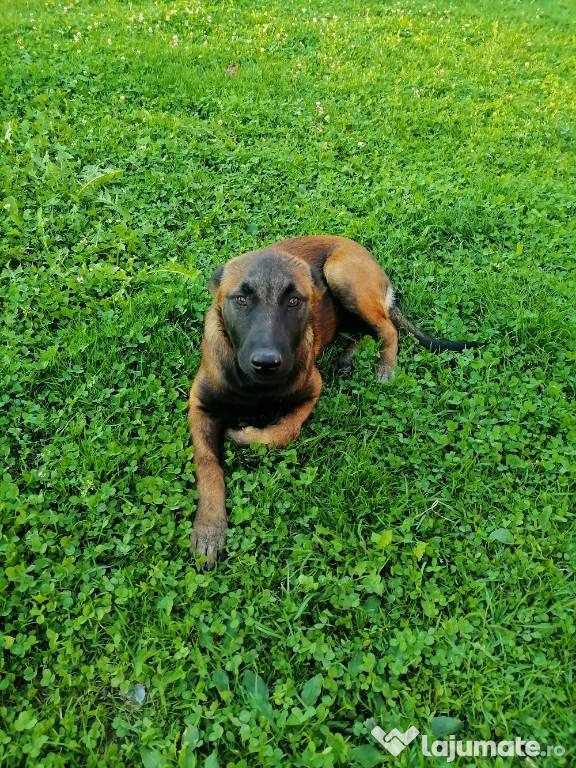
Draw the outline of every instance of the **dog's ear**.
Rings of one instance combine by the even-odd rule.
[[[311,278],[312,285],[315,298],[318,299],[323,295],[326,289],[326,283],[322,276],[320,270],[315,267],[310,266]]]
[[[208,289],[212,296],[216,298],[224,270],[224,265],[220,265],[222,266],[217,267],[213,273],[209,284]]]
[[[320,271],[314,266],[310,266],[311,277],[312,283],[315,287],[319,287],[322,283]]]

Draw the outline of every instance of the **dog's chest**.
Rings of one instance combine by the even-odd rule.
[[[229,428],[242,428],[248,426],[263,428],[275,422],[294,408],[295,402],[293,398],[286,400],[273,400],[263,397],[254,397],[249,399],[233,400],[226,403],[223,410],[224,420]]]

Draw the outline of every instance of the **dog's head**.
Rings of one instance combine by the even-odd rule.
[[[239,368],[253,382],[261,385],[274,384],[287,378],[293,370],[296,354],[310,320],[311,304],[314,298],[315,282],[309,265],[298,257],[272,250],[263,250],[242,255],[217,268],[208,287],[221,310],[223,325],[234,351]]]

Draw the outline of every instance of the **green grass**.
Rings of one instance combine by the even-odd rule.
[[[567,748],[564,758],[458,758],[456,766],[573,766],[575,759],[575,375],[575,6],[558,2],[345,2],[199,3],[5,0],[2,6],[0,133],[0,293],[3,344],[0,354],[0,764],[5,768],[25,766],[229,766],[433,766],[444,761],[421,756],[417,741],[394,760],[369,734],[373,724],[438,734],[443,726],[463,740],[531,740]],[[332,351],[321,360],[325,391],[299,440],[286,450],[223,448],[231,526],[227,559],[214,573],[201,572],[187,549],[194,511],[193,458],[186,425],[186,396],[197,366],[210,270],[235,254],[287,237],[317,232],[350,236],[371,249],[391,276],[406,315],[431,335],[485,340],[482,350],[433,356],[403,336],[397,378],[391,385],[376,385],[376,344],[364,341],[350,379],[331,377]]]

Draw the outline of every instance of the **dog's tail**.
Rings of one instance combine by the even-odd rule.
[[[388,310],[390,319],[397,328],[402,328],[410,332],[418,341],[423,346],[434,352],[440,352],[448,350],[457,351],[461,351],[470,348],[475,348],[481,346],[480,342],[470,340],[462,341],[450,341],[433,338],[426,335],[415,326],[405,317],[397,306],[394,303]]]

